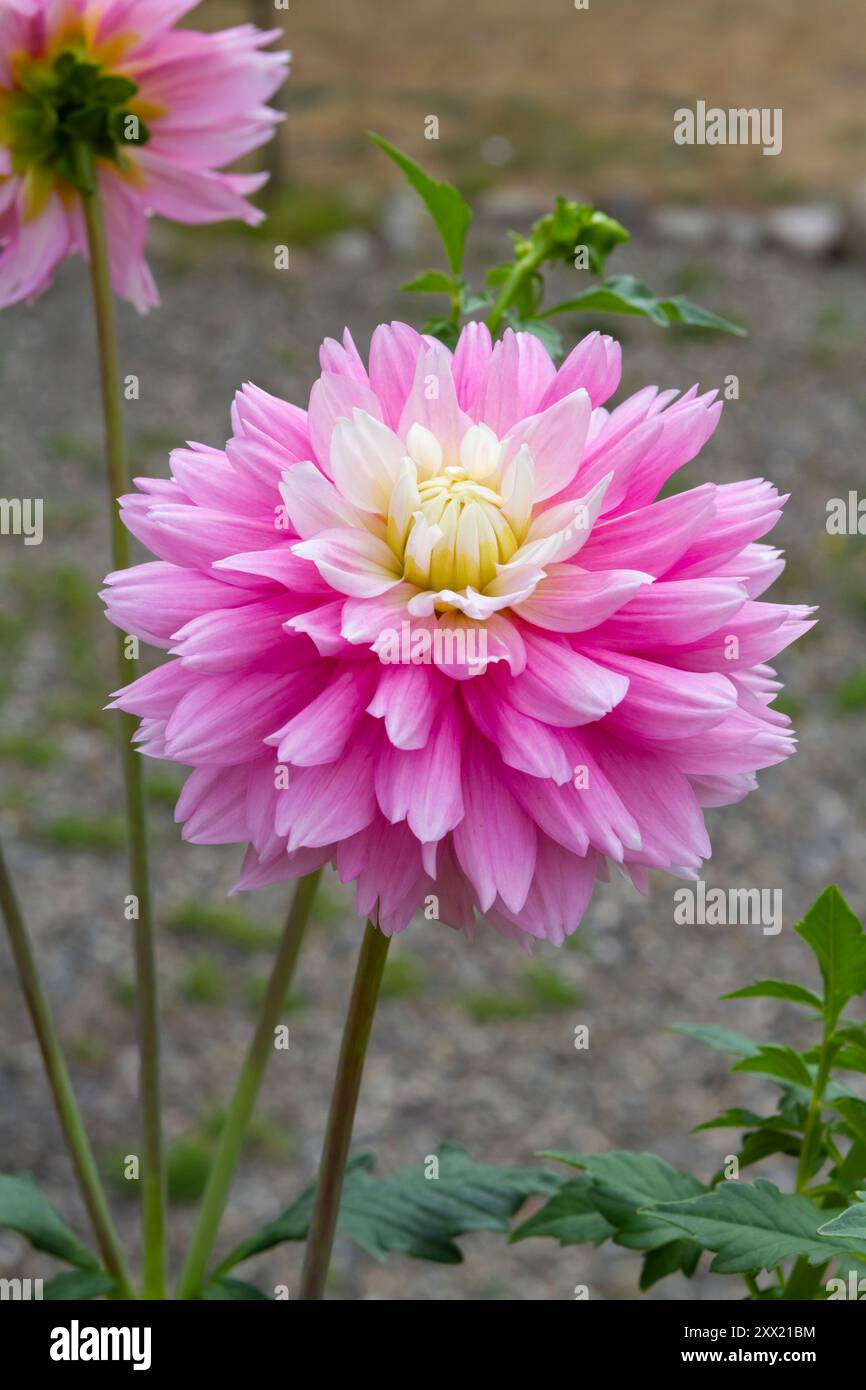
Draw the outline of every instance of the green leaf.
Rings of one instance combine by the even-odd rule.
[[[515,331],[529,332],[541,341],[551,358],[555,360],[563,355],[564,349],[562,337],[558,330],[542,319],[538,318],[521,319],[519,316],[506,313],[506,320]]]
[[[694,1272],[701,1254],[701,1247],[695,1242],[683,1239],[670,1242],[648,1252],[644,1259],[639,1284],[641,1291],[646,1291],[663,1278],[680,1270],[690,1278]]]
[[[817,957],[824,983],[824,991],[829,1021],[834,1025],[848,1000],[866,991],[866,938],[860,923],[836,886],[830,886],[823,892],[794,929],[809,945]]]
[[[400,285],[400,290],[406,292],[431,293],[443,293],[450,296],[457,287],[455,280],[443,272],[435,270],[424,271],[413,279]]]
[[[782,999],[816,1009],[820,1012],[823,1008],[823,1001],[817,994],[799,984],[771,979],[762,979],[749,986],[721,996],[721,1000],[728,1000],[755,997],[765,997]]]
[[[732,334],[736,336],[746,336],[748,331],[741,326],[693,303],[680,295],[661,300],[661,306],[671,323]]]
[[[835,1068],[866,1073],[866,1046],[860,1043],[846,1043],[833,1054],[833,1067]]]
[[[846,1253],[858,1247],[854,1243],[837,1237],[831,1241],[817,1233],[822,1215],[809,1199],[797,1194],[783,1192],[766,1179],[758,1178],[753,1185],[731,1180],[698,1197],[651,1208],[653,1216],[690,1235],[705,1247],[717,1252],[710,1269],[717,1273],[757,1273],[791,1257],[805,1256],[811,1263],[821,1264],[835,1252]]]
[[[863,1242],[866,1248],[866,1191],[857,1191],[858,1202],[818,1228],[821,1235],[826,1235],[834,1238],[839,1237],[854,1238]]]
[[[704,1191],[706,1187],[699,1180],[675,1168],[656,1156],[648,1153],[615,1150],[603,1155],[571,1155],[551,1152],[542,1156],[582,1168],[593,1183],[593,1198],[596,1208],[609,1223],[616,1228],[615,1242],[635,1249],[650,1249],[671,1239],[646,1210],[652,1203],[693,1196]]]
[[[744,1136],[738,1156],[739,1165],[742,1169],[777,1153],[781,1153],[790,1156],[799,1156],[802,1141],[799,1136],[780,1130],[769,1128],[762,1128]]]
[[[666,1257],[644,1264],[644,1276],[653,1282],[678,1268],[690,1276],[700,1255],[700,1247],[687,1240],[672,1241],[668,1226],[653,1219],[651,1203],[680,1197],[688,1198],[706,1191],[703,1183],[651,1154],[625,1151],[614,1151],[603,1155],[548,1153],[542,1156],[584,1169],[592,1185],[585,1197],[613,1231],[613,1241],[627,1248],[646,1251],[667,1249]]]
[[[457,344],[459,337],[459,328],[451,319],[444,317],[438,317],[428,321],[424,326],[422,331],[424,335],[436,337],[453,351]]]
[[[836,1165],[831,1171],[831,1177],[839,1189],[849,1195],[851,1191],[859,1187],[866,1176],[866,1145],[857,1138],[852,1144],[848,1152],[841,1163]]]
[[[25,1237],[35,1249],[44,1251],[81,1269],[99,1270],[98,1261],[81,1243],[56,1210],[44,1197],[29,1174],[12,1175],[0,1175],[0,1228],[10,1229]]]
[[[374,141],[402,171],[409,183],[421,197],[432,217],[445,247],[451,269],[454,275],[459,275],[462,267],[466,234],[472,218],[472,210],[455,187],[445,182],[435,181],[410,159],[374,132],[367,132]]]
[[[657,297],[646,285],[629,275],[622,275],[608,278],[571,299],[563,302],[545,311],[543,317],[549,317],[557,314],[584,311],[621,313],[647,317],[662,327],[668,327],[668,319]]]
[[[86,1301],[110,1294],[116,1289],[115,1280],[101,1268],[94,1270],[76,1270],[58,1274],[43,1286],[43,1299],[47,1301]]]
[[[229,1277],[220,1277],[213,1280],[205,1287],[201,1294],[201,1301],[272,1301],[259,1289],[250,1283]]]
[[[458,1145],[443,1144],[439,1152],[439,1178],[426,1178],[424,1164],[415,1164],[379,1178],[373,1174],[373,1155],[360,1155],[348,1164],[337,1228],[376,1259],[384,1259],[389,1250],[444,1263],[459,1263],[463,1257],[455,1237],[474,1230],[507,1231],[512,1217],[529,1195],[549,1195],[561,1184],[557,1176],[537,1167],[501,1167],[474,1162]],[[288,1240],[306,1239],[315,1190],[312,1184],[278,1219],[236,1247],[216,1270],[216,1277],[252,1255]]]
[[[694,1038],[719,1052],[746,1057],[757,1055],[760,1046],[746,1035],[719,1025],[703,1025],[675,1024],[670,1031]]]
[[[545,311],[542,318],[557,314],[584,311],[620,313],[647,317],[660,326],[666,327],[673,323],[728,332],[741,336],[745,335],[745,329],[680,297],[659,298],[644,283],[629,275],[609,277],[572,298]]]
[[[563,1184],[542,1208],[512,1232],[510,1242],[517,1242],[533,1237],[550,1237],[558,1240],[562,1246],[586,1243],[599,1243],[614,1234],[614,1229],[598,1211],[593,1200],[593,1182],[587,1178],[579,1177]]]
[[[790,1122],[780,1115],[763,1117],[752,1111],[741,1107],[731,1107],[710,1120],[694,1127],[693,1132],[722,1128],[756,1128],[786,1130],[790,1129]]]
[[[756,1054],[747,1057],[734,1065],[731,1070],[736,1073],[743,1072],[765,1076],[810,1090],[813,1083],[812,1075],[800,1055],[790,1047],[774,1044],[761,1045]]]
[[[833,1110],[841,1116],[845,1122],[844,1130],[849,1136],[866,1146],[866,1102],[854,1097],[846,1097],[828,1101],[829,1108]]]

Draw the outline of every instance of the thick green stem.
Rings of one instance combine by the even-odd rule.
[[[321,871],[316,871],[301,880],[297,887],[250,1044],[238,1078],[211,1168],[200,1211],[178,1286],[178,1299],[196,1299],[205,1280],[208,1263],[249,1122],[274,1043],[274,1034],[294,972]]]
[[[98,1171],[77,1105],[48,1001],[40,977],[31,942],[19,906],[12,881],[0,847],[0,900],[19,978],[38,1042],[61,1126],[71,1157],[79,1189],[91,1222],[105,1267],[114,1279],[120,1296],[130,1300],[135,1296],[103,1190]]]
[[[119,717],[125,791],[131,888],[137,902],[134,938],[140,1066],[142,1137],[141,1175],[144,1263],[143,1296],[148,1299],[165,1298],[165,1173],[160,1112],[160,1064],[156,965],[149,878],[142,764],[132,741],[137,721],[122,712]],[[118,344],[105,221],[92,154],[86,146],[78,150],[82,184],[90,190],[82,195],[89,250],[91,279],[98,343],[105,434],[113,565],[117,570],[128,567],[132,559],[129,537],[119,515],[116,499],[130,488],[123,425]],[[127,655],[127,638],[121,633],[116,634],[120,685],[125,685],[137,677],[137,660]]]
[[[319,1300],[323,1297],[337,1221],[344,1177],[367,1048],[390,940],[369,921],[366,926],[342,1039],[334,1087],[331,1100],[300,1289],[300,1299]]]

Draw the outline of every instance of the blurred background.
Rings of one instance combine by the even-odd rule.
[[[766,475],[792,497],[774,540],[789,556],[777,597],[821,605],[821,625],[778,661],[801,750],[741,807],[708,814],[714,849],[707,885],[783,888],[786,932],[673,925],[673,882],[657,877],[646,900],[617,883],[597,893],[582,929],[566,949],[541,948],[531,958],[481,927],[473,945],[434,925],[416,922],[392,948],[354,1138],[386,1170],[420,1159],[448,1137],[486,1161],[527,1163],[537,1149],[647,1148],[708,1178],[731,1149],[730,1134],[689,1130],[728,1104],[763,1109],[773,1090],[755,1077],[728,1078],[725,1059],[668,1030],[675,1021],[718,1022],[804,1047],[811,1040],[789,1007],[762,1000],[719,1005],[718,995],[767,974],[810,982],[811,957],[789,930],[825,884],[837,880],[857,911],[866,910],[863,828],[866,685],[866,558],[862,538],[827,536],[826,505],[863,479],[866,184],[862,11],[855,3],[715,0],[594,0],[581,12],[567,0],[385,3],[380,0],[292,0],[291,8],[207,0],[191,23],[278,22],[295,57],[279,139],[263,153],[274,174],[262,230],[153,228],[152,259],[165,306],[145,320],[122,310],[123,370],[140,376],[141,398],[125,407],[135,472],[166,476],[168,450],[189,438],[220,445],[228,434],[231,394],[244,379],[305,404],[321,339],[350,324],[363,353],[375,323],[398,316],[419,324],[429,306],[395,288],[414,271],[443,263],[419,205],[364,134],[370,127],[473,197],[469,277],[506,253],[508,228],[525,228],[557,192],[597,201],[634,232],[611,266],[747,324],[745,340],[586,316],[564,324],[569,342],[600,326],[624,343],[624,393],[643,385],[719,387],[732,372],[740,385],[706,451],[684,471],[682,485]],[[109,563],[93,334],[83,266],[70,262],[38,305],[6,311],[0,323],[2,495],[45,498],[45,540],[38,548],[0,541],[0,828],[37,944],[84,1113],[128,1244],[137,1245],[137,1195],[121,1164],[137,1147],[135,1030],[120,791],[112,715],[101,711],[112,685],[113,647],[95,595]],[[147,767],[157,896],[174,1255],[180,1257],[290,895],[280,888],[228,901],[239,852],[183,845],[171,818],[183,771],[155,762]],[[346,890],[326,882],[286,1011],[292,1049],[274,1055],[224,1227],[226,1245],[277,1214],[314,1175],[359,931]],[[627,1251],[528,1242],[504,1252],[501,1236],[468,1236],[463,1266],[432,1266],[394,1255],[382,1266],[338,1241],[332,1298],[568,1300],[579,1282],[597,1299],[636,1298],[639,1259]],[[82,1233],[86,1229],[4,940],[0,942],[0,1171],[29,1170]],[[673,145],[673,111],[702,99],[710,105],[783,108],[783,152]],[[241,1269],[244,1278],[296,1288],[301,1249],[288,1245]],[[705,1262],[691,1284],[678,1275],[653,1289],[654,1298],[739,1297],[735,1282],[707,1275]],[[52,1262],[0,1232],[0,1273],[49,1277]],[[290,246],[291,270],[273,271],[276,243]],[[575,1025],[590,1026],[590,1051],[574,1051]],[[439,116],[439,142],[423,139],[426,116]]]

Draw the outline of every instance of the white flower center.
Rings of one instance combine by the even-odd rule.
[[[403,563],[405,579],[423,589],[462,591],[469,587],[479,592],[495,578],[498,565],[509,561],[521,543],[501,493],[500,445],[493,432],[483,425],[470,428],[460,445],[459,461],[446,462],[439,442],[423,427],[414,425],[407,439],[407,456],[392,495],[388,528],[390,544]]]

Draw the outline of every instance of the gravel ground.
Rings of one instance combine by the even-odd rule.
[[[528,1162],[536,1149],[647,1148],[709,1177],[729,1150],[729,1134],[688,1132],[724,1105],[767,1103],[771,1089],[756,1078],[729,1078],[724,1059],[668,1030],[677,1020],[715,1021],[806,1045],[790,1009],[766,1000],[719,1005],[720,994],[765,974],[808,980],[809,954],[789,929],[825,884],[837,880],[856,908],[864,904],[862,714],[838,711],[839,684],[860,669],[866,598],[866,564],[856,539],[827,538],[825,502],[858,485],[866,396],[852,348],[866,328],[863,269],[843,262],[815,266],[733,248],[688,252],[647,241],[617,262],[659,287],[679,289],[751,326],[748,340],[663,334],[647,323],[625,322],[626,389],[646,383],[719,385],[736,372],[741,390],[703,456],[687,470],[694,482],[766,475],[793,496],[777,534],[790,559],[779,596],[823,605],[822,624],[779,663],[798,715],[801,750],[787,765],[763,773],[760,790],[741,807],[708,813],[714,846],[708,884],[783,888],[786,930],[776,938],[749,927],[674,926],[671,881],[656,877],[645,900],[618,883],[598,893],[574,949],[537,951],[533,967],[516,947],[483,930],[471,946],[442,928],[414,924],[394,949],[392,988],[377,1018],[355,1134],[355,1148],[374,1151],[383,1170],[422,1158],[448,1137],[489,1162]],[[99,712],[111,683],[111,640],[94,595],[108,565],[91,326],[81,266],[69,265],[38,308],[7,311],[1,366],[3,494],[45,497],[45,541],[31,548],[4,537],[0,554],[9,601],[0,631],[3,775],[0,822],[72,1062],[77,1089],[128,1245],[137,1244],[137,1203],[119,1175],[122,1156],[136,1150],[135,1049],[123,854],[116,848],[119,783],[110,715]],[[126,407],[137,471],[166,473],[166,449],[188,437],[219,444],[226,436],[231,392],[245,378],[301,401],[313,376],[317,341],[349,321],[362,345],[376,322],[414,310],[391,289],[405,268],[375,239],[296,259],[288,276],[268,272],[268,247],[238,238],[189,240],[161,242],[154,260],[166,307],[146,321],[123,313],[124,370],[140,377],[141,398]],[[268,968],[268,952],[181,933],[170,924],[183,904],[222,905],[238,864],[236,851],[184,846],[172,826],[162,766],[152,814],[164,1030],[165,1122],[171,1141],[201,1139],[232,1083],[251,1025],[251,996]],[[314,1174],[359,929],[342,889],[332,883],[300,964],[289,1053],[276,1053],[267,1075],[255,1139],[234,1186],[222,1238],[230,1243],[283,1207]],[[503,1253],[501,1237],[467,1237],[463,1266],[435,1266],[396,1256],[381,1266],[339,1242],[333,1271],[334,1298],[568,1300],[576,1283],[588,1283],[593,1298],[636,1298],[639,1260],[628,1252],[531,1241]],[[0,946],[0,1170],[29,1169],[80,1231],[86,1229],[5,945]],[[693,1281],[667,1279],[652,1298],[740,1297],[738,1285],[706,1274],[706,1261]],[[243,1270],[263,1285],[297,1285],[300,1249],[283,1246]],[[7,1234],[0,1236],[0,1272],[49,1276],[52,1263]],[[273,888],[240,905],[256,923],[278,925],[288,895]],[[196,1208],[179,1201],[172,1210],[172,1258],[178,1260]],[[558,1000],[547,972],[532,993],[525,976],[540,960],[563,985]],[[574,1050],[574,1027],[589,1025],[590,1050]],[[492,225],[479,229],[479,250],[499,234]]]

